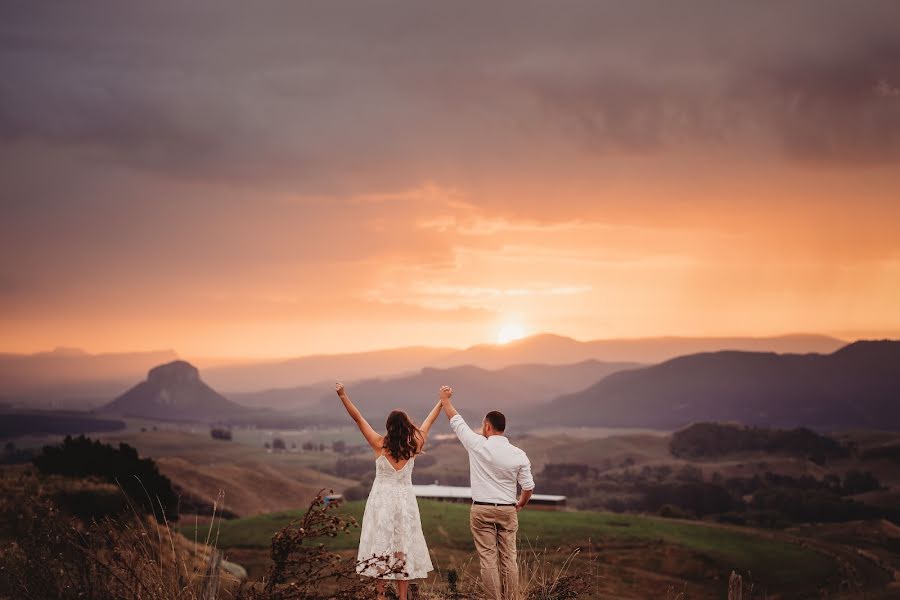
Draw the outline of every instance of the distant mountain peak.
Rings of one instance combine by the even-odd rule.
[[[848,344],[835,352],[835,354],[846,353],[875,351],[882,350],[900,350],[900,340],[884,339],[876,340],[858,340]]]
[[[571,337],[553,333],[543,332],[524,337],[511,341],[506,345],[522,345],[530,343],[555,342],[578,343],[578,341]]]
[[[185,360],[176,360],[150,369],[146,380],[138,384],[102,408],[100,412],[129,416],[167,420],[181,420],[214,422],[228,416],[245,411],[247,408],[228,400],[203,382],[196,367]]]
[[[177,360],[155,367],[148,372],[148,382],[173,383],[181,381],[199,381],[199,370],[194,366],[188,362],[183,360]]]
[[[80,357],[90,355],[87,351],[81,348],[75,347],[57,346],[51,350],[37,353],[36,355],[41,356],[68,357]]]
[[[468,347],[463,352],[467,350],[482,349],[512,349],[526,346],[553,343],[569,343],[578,344],[579,342],[573,338],[555,333],[544,332],[535,334],[512,340],[506,343],[483,343]]]

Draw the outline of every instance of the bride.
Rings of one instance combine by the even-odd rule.
[[[376,475],[364,511],[357,561],[357,572],[377,579],[378,599],[384,600],[385,582],[390,579],[396,580],[400,600],[407,600],[408,580],[424,578],[433,567],[422,530],[417,502],[412,490],[411,476],[415,456],[422,452],[429,431],[441,410],[440,400],[428,415],[419,429],[402,410],[393,410],[386,420],[386,435],[380,435],[374,430],[351,401],[341,383],[336,383],[336,391],[348,413],[357,425],[374,452]]]

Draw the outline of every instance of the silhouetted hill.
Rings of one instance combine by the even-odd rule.
[[[31,390],[38,381],[48,387],[55,385],[73,382],[112,380],[128,380],[141,375],[154,365],[178,359],[177,354],[171,350],[125,353],[112,353],[90,354],[80,349],[58,348],[52,351],[29,354],[0,354],[0,380],[7,391],[15,391],[18,385],[26,385]]]
[[[847,342],[831,337],[816,335],[791,335],[755,338],[743,337],[665,337],[579,341],[568,337],[551,334],[540,334],[503,345],[482,344],[454,353],[440,360],[431,362],[431,366],[447,367],[465,364],[473,364],[489,370],[515,364],[537,363],[548,364],[568,364],[591,359],[601,361],[629,362],[652,364],[679,356],[701,352],[729,350],[764,351],[783,353],[812,352],[833,352]]]
[[[453,349],[421,347],[407,347],[392,349],[342,354],[315,355],[274,361],[246,362],[242,364],[223,365],[204,369],[204,376],[211,385],[228,392],[253,392],[266,389],[295,387],[326,381],[334,381],[338,376],[348,380],[406,374],[420,369],[439,357],[447,355]]]
[[[641,366],[630,363],[603,363],[596,361],[585,361],[570,365],[517,365],[491,371],[469,365],[447,369],[425,368],[415,375],[386,379],[369,379],[345,383],[354,401],[366,417],[380,424],[391,409],[400,408],[407,411],[414,420],[420,421],[434,405],[439,387],[447,383],[454,387],[456,405],[470,417],[478,413],[487,411],[486,406],[508,412],[511,418],[518,418],[522,411],[566,393],[582,389],[604,376],[619,370]],[[334,382],[324,382],[318,385],[272,390],[254,393],[229,394],[229,398],[247,406],[275,408],[279,410],[292,410],[305,415],[345,419],[343,411],[333,390]]]
[[[181,420],[211,422],[221,421],[231,417],[248,413],[249,409],[230,401],[215,391],[201,380],[197,368],[189,363],[178,360],[156,367],[150,370],[146,381],[140,383],[97,411],[97,413],[165,420]]]
[[[425,367],[447,368],[472,365],[485,369],[498,369],[513,365],[532,364],[565,365],[589,360],[651,364],[682,355],[706,351],[735,350],[785,352],[832,352],[847,343],[831,337],[815,335],[792,335],[762,338],[700,338],[670,337],[581,341],[554,334],[539,334],[506,344],[481,344],[462,350],[447,348],[412,347],[356,353],[307,356],[287,360],[252,362],[204,367],[204,376],[213,386],[226,392],[237,393],[322,384],[341,378],[346,382],[361,379],[395,377],[414,374]]]
[[[583,391],[560,397],[533,417],[558,424],[616,427],[678,428],[694,422],[713,421],[735,421],[746,424],[787,427],[806,426],[821,429],[870,428],[900,430],[900,341],[859,341],[830,354],[781,354],[725,351],[684,356],[653,366],[612,374]]]
[[[670,449],[673,456],[689,459],[708,459],[719,458],[731,455],[758,453],[789,455],[811,460],[820,465],[827,460],[850,457],[850,448],[833,438],[802,427],[786,430],[716,423],[696,423],[671,434]]]
[[[16,437],[26,435],[55,434],[76,434],[113,431],[124,429],[126,425],[124,421],[118,420],[97,418],[87,413],[71,411],[14,411],[0,413],[0,439]]]
[[[9,403],[19,406],[59,408],[93,408],[127,389],[133,381],[147,372],[151,367],[177,359],[176,353],[170,350],[143,352],[90,354],[80,349],[58,348],[52,351],[29,354],[0,354],[0,397]]]
[[[287,411],[310,410],[319,411],[321,400],[328,390],[333,390],[334,381],[325,381],[315,384],[293,387],[268,389],[260,391],[238,392],[225,392],[227,398],[239,404],[250,407],[263,408],[274,408]]]
[[[510,419],[518,420],[523,411],[538,404],[547,402],[560,394],[583,388],[599,377],[624,369],[637,366],[630,363],[601,363],[593,360],[569,365],[517,365],[492,371],[469,365],[447,369],[425,368],[415,375],[398,379],[360,381],[347,386],[352,398],[367,418],[371,417],[380,423],[392,409],[399,408],[406,410],[418,423],[434,405],[441,385],[450,384],[454,390],[454,404],[470,418],[493,409],[507,412]],[[340,409],[335,393],[331,390],[322,400],[323,409],[331,410]]]

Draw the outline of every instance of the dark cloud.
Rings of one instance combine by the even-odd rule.
[[[789,157],[864,164],[897,160],[900,129],[900,99],[875,89],[900,85],[896,39],[900,38],[900,5],[893,2],[809,2],[783,4],[567,3],[563,6],[530,3],[368,4],[349,7],[328,3],[121,5],[97,2],[66,6],[11,2],[0,9],[0,140],[7,144],[28,140],[76,148],[97,158],[176,177],[286,183],[294,189],[319,191],[400,188],[429,179],[453,181],[470,177],[497,161],[522,168],[570,153],[639,154],[689,151],[695,143],[750,144],[761,134]]]
[[[742,80],[735,81],[731,97],[739,102],[743,99],[745,110],[771,127],[790,156],[802,159],[867,164],[895,161],[900,157],[900,99],[884,92],[894,82],[900,82],[900,40],[895,33],[891,39],[874,37],[859,46],[846,48],[825,56],[795,57],[789,61],[761,64],[747,70]]]

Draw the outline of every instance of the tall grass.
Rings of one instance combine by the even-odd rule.
[[[133,599],[150,600],[211,600],[218,597],[222,577],[220,568],[221,552],[215,548],[214,534],[223,497],[221,491],[210,525],[210,534],[204,542],[193,543],[172,530],[162,510],[161,517],[140,513],[129,501],[127,513],[87,520],[79,520],[63,513],[50,499],[43,495],[39,481],[26,479],[13,486],[4,486],[4,492],[16,487],[21,493],[12,495],[4,493],[0,500],[0,513],[11,530],[3,532],[14,540],[0,551],[0,597],[30,600],[89,598],[93,600]]]
[[[130,504],[128,513],[85,521],[66,515],[49,499],[38,478],[23,479],[10,486],[8,479],[0,478],[0,513],[3,523],[0,537],[14,540],[0,549],[0,599],[181,600],[358,600],[375,597],[374,580],[356,575],[357,561],[328,549],[321,540],[347,534],[358,525],[353,517],[342,515],[336,505],[324,503],[322,492],[311,502],[306,512],[272,537],[268,572],[257,581],[240,581],[222,569],[223,554],[217,547],[225,493],[219,492],[207,530],[190,540],[174,530],[163,514],[144,514]],[[518,555],[520,582],[518,600],[560,600],[601,597],[605,580],[591,545],[572,551],[536,547],[524,537]],[[484,600],[484,594],[472,556],[457,570],[442,571],[438,559],[432,579],[410,587],[411,597],[426,600]],[[759,598],[733,574],[729,598]],[[687,590],[671,588],[665,594],[665,600],[688,600]]]

